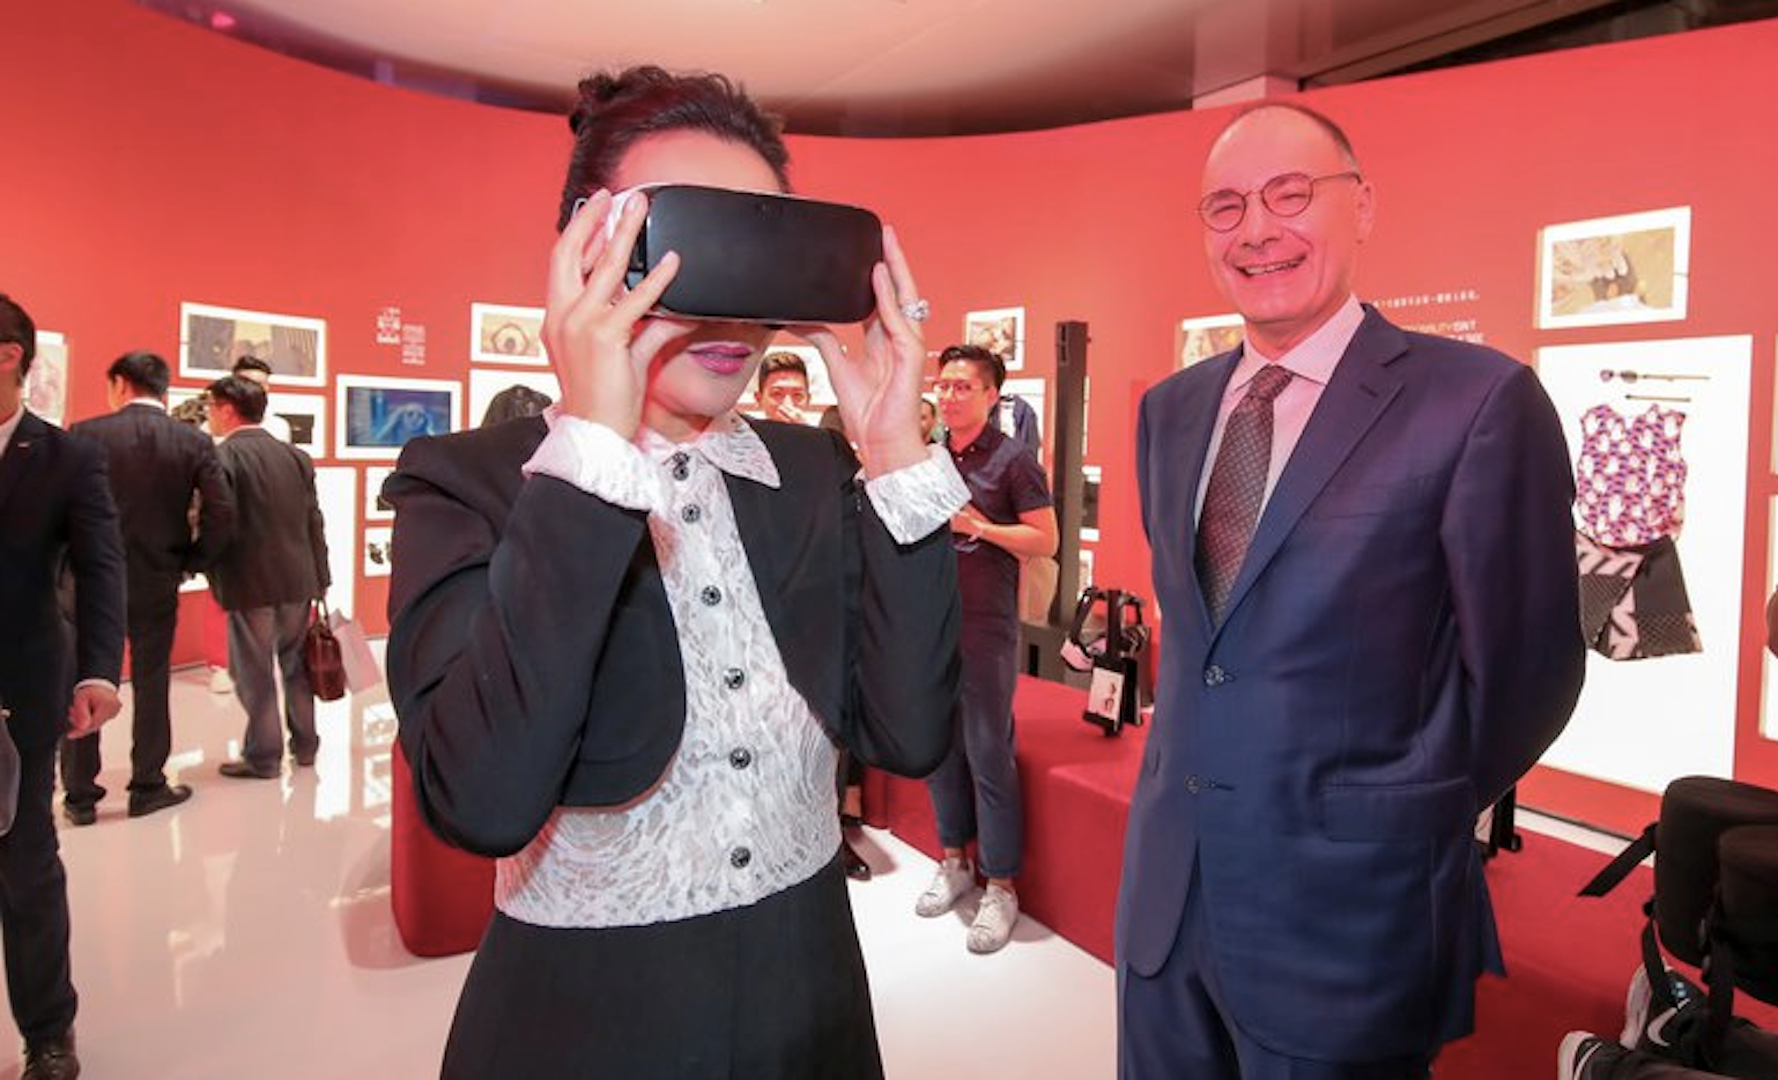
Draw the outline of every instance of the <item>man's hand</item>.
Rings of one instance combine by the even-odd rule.
[[[96,733],[102,725],[115,717],[121,711],[121,702],[118,692],[114,687],[94,683],[76,688],[69,712],[69,738],[82,738]]]

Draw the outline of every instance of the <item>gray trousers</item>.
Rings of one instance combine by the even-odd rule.
[[[284,698],[284,719],[289,733],[289,748],[294,755],[312,755],[319,743],[315,720],[315,702],[302,661],[302,644],[310,613],[310,601],[298,601],[228,612],[230,671],[238,698],[248,715],[241,755],[245,763],[261,772],[281,769],[283,750],[278,714],[278,679],[281,675]]]

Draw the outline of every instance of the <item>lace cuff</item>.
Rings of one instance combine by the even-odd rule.
[[[928,535],[944,525],[969,501],[969,493],[945,446],[933,445],[926,461],[890,472],[866,481],[866,491],[878,515],[898,543],[908,544]]]
[[[652,512],[668,503],[659,473],[636,447],[605,425],[560,413],[553,405],[544,414],[550,430],[530,459],[521,467],[524,475],[544,474],[564,481],[587,493],[624,509]]]

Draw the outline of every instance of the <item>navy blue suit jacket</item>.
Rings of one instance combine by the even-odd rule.
[[[1212,625],[1194,568],[1194,502],[1220,400],[1239,355],[1228,353],[1171,376],[1144,395],[1138,434],[1139,481],[1156,591],[1165,618],[1156,713],[1130,815],[1117,930],[1117,962],[1144,976],[1161,968],[1175,939],[1188,889],[1198,889],[1228,1010],[1247,1035],[1280,1054],[1324,1060],[1368,1060],[1430,1051],[1473,1027],[1473,981],[1499,954],[1473,832],[1475,816],[1531,766],[1567,722],[1583,676],[1571,518],[1572,474],[1558,419],[1532,370],[1493,350],[1400,330],[1368,309],[1266,504],[1221,627]]]
[[[52,745],[65,732],[72,685],[83,679],[119,680],[125,629],[125,566],[117,515],[107,480],[105,453],[100,445],[70,434],[26,412],[0,460],[0,700],[12,713],[8,729],[20,747]],[[76,630],[71,658],[56,586],[64,560],[73,576]]]

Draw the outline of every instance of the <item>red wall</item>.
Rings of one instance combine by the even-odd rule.
[[[0,68],[0,110],[12,153],[0,177],[0,285],[70,340],[74,419],[103,409],[103,366],[130,347],[176,356],[181,300],[326,318],[330,371],[466,379],[470,302],[537,304],[568,133],[561,119],[453,102],[382,87],[250,48],[116,0],[75,0],[54,6],[2,0],[10,57]],[[1778,173],[1778,23],[1769,22],[1326,90],[1305,97],[1346,124],[1380,196],[1379,225],[1360,271],[1360,294],[1377,299],[1474,289],[1474,301],[1390,312],[1405,321],[1454,315],[1475,319],[1488,342],[1526,359],[1538,345],[1745,333],[1755,336],[1755,373],[1737,773],[1778,784],[1778,748],[1757,736],[1759,626],[1772,495],[1773,352],[1778,313],[1761,269],[1778,238],[1769,179]],[[1088,462],[1103,466],[1098,580],[1147,592],[1147,551],[1137,523],[1130,428],[1139,391],[1171,371],[1178,319],[1226,311],[1205,270],[1194,216],[1198,163],[1228,112],[1214,109],[1027,134],[931,140],[792,140],[799,189],[873,207],[899,228],[935,314],[927,333],[935,350],[960,331],[965,310],[1025,306],[1027,374],[1051,375],[1053,323],[1068,318],[1091,325]],[[1694,207],[1689,318],[1639,327],[1537,331],[1533,323],[1537,230],[1546,224],[1683,204]],[[397,347],[374,344],[374,317],[390,303],[428,331],[424,366],[402,366]],[[359,582],[359,616],[380,627],[384,578]]]

